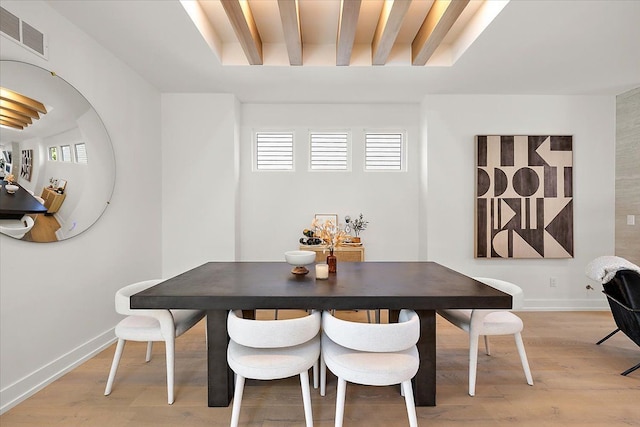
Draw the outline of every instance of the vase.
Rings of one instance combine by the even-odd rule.
[[[329,273],[336,273],[337,271],[337,259],[333,252],[333,250],[331,250],[329,255],[327,257],[326,261],[327,261]]]

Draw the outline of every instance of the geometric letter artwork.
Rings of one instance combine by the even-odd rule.
[[[476,137],[477,158],[475,220],[475,258],[570,258],[574,257],[573,234],[572,171],[573,167],[572,136],[516,136],[483,135]]]

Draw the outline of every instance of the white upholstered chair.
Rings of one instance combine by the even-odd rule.
[[[420,332],[420,322],[417,314],[411,310],[401,310],[398,323],[386,324],[352,322],[335,317],[328,311],[323,312],[323,326],[320,377],[321,396],[326,394],[326,370],[327,366],[338,378],[336,406],[335,426],[340,427],[343,423],[347,382],[364,385],[385,386],[400,384],[405,399],[410,427],[418,427],[411,381],[419,369],[419,356],[416,345]]]
[[[461,329],[469,333],[469,396],[475,396],[478,350],[478,341],[480,336],[484,336],[486,354],[490,355],[488,335],[514,335],[516,345],[528,384],[533,386],[533,381],[521,335],[523,328],[523,322],[518,316],[507,310],[497,310],[479,309],[473,310],[451,309],[437,311],[442,317]],[[488,278],[473,278],[496,289],[512,295],[512,309],[523,308],[523,293],[521,288],[512,283],[500,280]]]
[[[28,215],[24,215],[21,219],[0,219],[0,233],[12,237],[16,239],[22,239],[26,233],[28,233],[33,227],[35,223],[32,217]]]
[[[245,380],[246,378],[262,380],[282,379],[296,375],[300,376],[305,416],[307,427],[313,427],[313,421],[308,370],[317,363],[320,353],[320,335],[321,313],[317,311],[299,318],[276,320],[262,320],[242,319],[242,311],[230,311],[227,324],[230,341],[228,345],[227,358],[229,366],[236,374],[236,380],[231,421],[230,425],[234,427],[238,425]]]
[[[146,362],[150,361],[153,341],[164,341],[166,350],[168,404],[174,403],[174,379],[175,339],[187,331],[202,319],[205,315],[205,311],[195,310],[141,309],[130,309],[130,296],[157,284],[163,280],[156,279],[135,283],[122,288],[115,293],[115,306],[117,313],[128,316],[116,325],[115,334],[118,340],[104,395],[110,395],[118,366],[126,341],[134,341],[147,342]]]

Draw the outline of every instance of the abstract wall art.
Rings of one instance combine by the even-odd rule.
[[[26,150],[22,150],[21,155],[22,153],[22,162],[20,166],[20,177],[28,181],[31,181],[32,170],[33,166],[33,150],[30,149]]]
[[[475,258],[572,258],[574,254],[573,233],[573,157],[572,136],[481,135],[476,137],[477,158],[476,167]]]

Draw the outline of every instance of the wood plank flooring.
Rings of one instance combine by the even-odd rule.
[[[598,347],[594,343],[616,328],[609,312],[520,312],[526,326],[523,335],[534,379],[534,386],[527,386],[512,337],[491,337],[492,356],[485,356],[482,343],[479,357],[476,397],[467,395],[468,346],[467,335],[439,317],[437,323],[437,406],[416,408],[420,426],[570,426],[640,426],[640,370],[624,378],[619,373],[640,362],[640,348],[620,332]],[[106,398],[103,393],[115,346],[109,348],[1,416],[1,427],[24,426],[202,426],[213,427],[229,425],[231,408],[207,408],[206,403],[206,358],[203,321],[176,342],[176,402],[169,406],[166,401],[164,344],[155,344],[152,362],[144,363],[145,344],[131,342],[126,345],[111,395]],[[247,381],[240,418],[242,426],[284,427],[305,425],[298,378],[267,382]],[[367,387],[348,384],[344,427],[408,426],[404,401],[395,387]],[[320,427],[333,426],[336,378],[328,374],[327,397],[320,397],[318,390],[312,389],[314,425]],[[365,312],[351,312],[349,316],[366,316]],[[260,315],[272,316],[274,312],[265,312]]]

